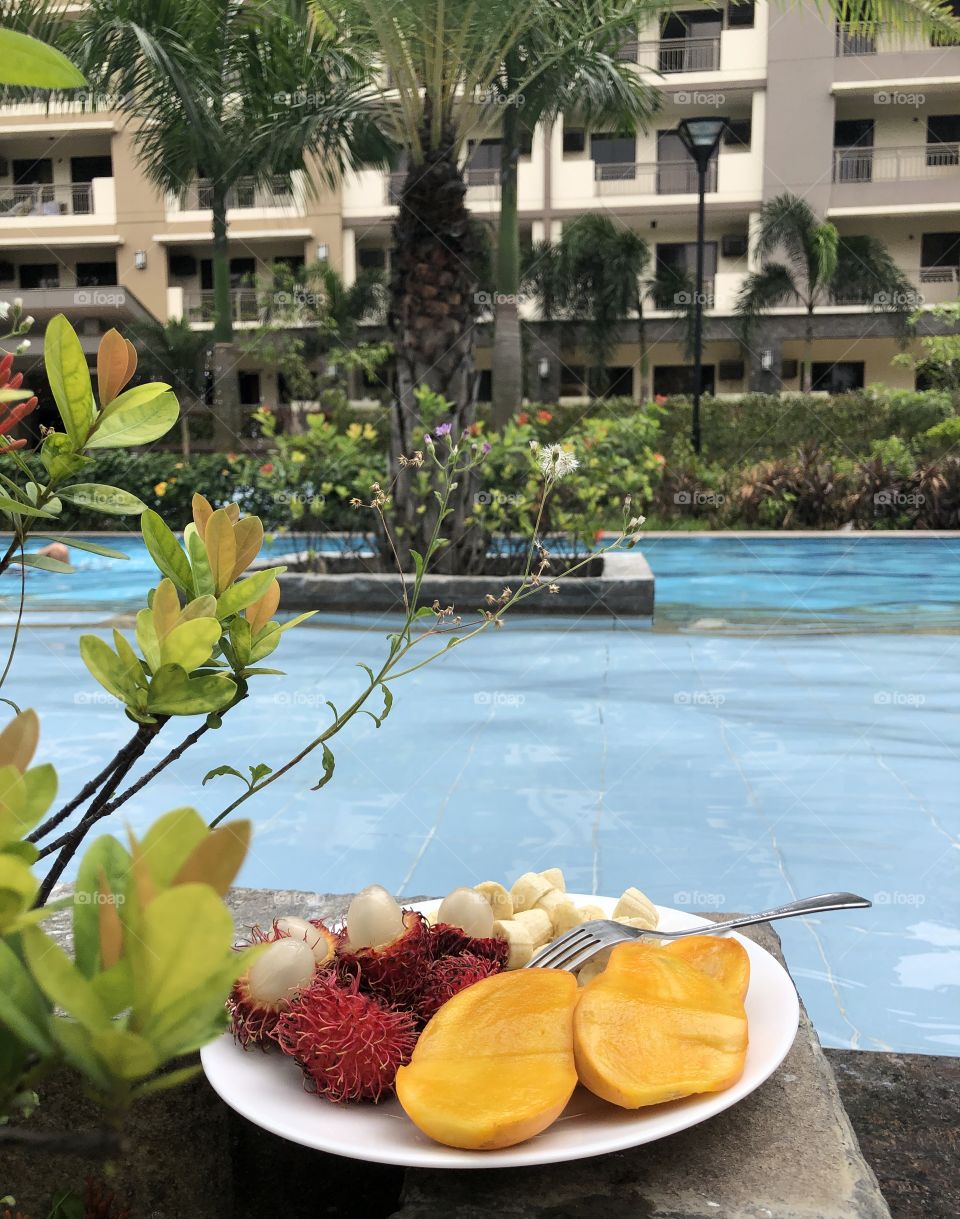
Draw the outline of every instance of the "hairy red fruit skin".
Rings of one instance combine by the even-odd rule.
[[[445,924],[437,924],[430,928],[431,955],[436,959],[469,953],[493,961],[501,968],[505,966],[509,953],[509,945],[504,941],[497,938],[478,938],[470,936],[458,927]]]
[[[360,990],[373,996],[392,1007],[416,1009],[427,971],[432,957],[429,927],[422,915],[412,910],[406,910],[403,916],[407,930],[391,944],[378,948],[364,948],[352,951],[344,943],[339,951],[336,964],[338,976],[342,984],[357,983]]]
[[[340,983],[332,972],[319,975],[278,1019],[274,1036],[281,1049],[298,1063],[305,1075],[305,1087],[334,1102],[369,1100],[375,1102],[392,1092],[398,1068],[410,1061],[417,1038],[416,1018],[409,1012],[390,1009],[371,995],[360,992],[357,981]]]
[[[457,956],[442,957],[432,963],[418,1004],[417,1015],[425,1024],[453,995],[488,976],[500,972],[501,966],[498,962],[472,953],[463,953]]]

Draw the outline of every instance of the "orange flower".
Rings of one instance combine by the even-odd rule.
[[[661,394],[657,394],[654,398],[655,403],[659,405],[664,405],[667,401],[667,397]]]
[[[469,426],[468,431],[470,435],[475,436],[480,435],[481,431],[481,425],[475,422]]]
[[[529,421],[529,414],[526,412],[520,412],[516,417],[518,425],[526,425]]]
[[[6,434],[10,431],[35,409],[38,403],[37,397],[33,396],[15,404],[0,404],[0,435]],[[0,361],[0,389],[19,390],[23,380],[23,373],[11,374],[13,356],[8,353]],[[12,441],[0,447],[0,454],[24,448],[27,443],[26,439]]]
[[[260,474],[269,475],[274,472],[274,464],[270,462],[266,462],[260,466]]]
[[[545,409],[539,409],[536,413],[536,418],[539,423],[548,423],[552,421],[553,417],[552,413]]]
[[[658,464],[665,464],[665,459],[664,455],[658,452],[654,452],[652,455],[653,460]]]

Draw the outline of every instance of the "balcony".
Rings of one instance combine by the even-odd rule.
[[[473,202],[487,200],[495,200],[499,198],[500,190],[500,168],[472,168],[468,166],[465,172],[466,183],[468,190],[468,199]]]
[[[189,322],[202,325],[211,325],[215,317],[215,295],[213,290],[183,291],[183,314]],[[255,323],[260,322],[262,312],[257,290],[252,288],[231,289],[231,298],[232,320],[234,324]]]
[[[898,204],[957,204],[960,184],[960,143],[937,143],[910,146],[835,148],[833,154],[831,207],[875,207]]]
[[[859,26],[852,23],[838,23],[836,31],[835,54],[838,58],[870,56],[881,54],[927,50],[952,45],[926,35],[916,23],[908,23],[899,29],[889,23],[878,22]]]
[[[698,175],[696,167],[692,160],[680,162],[665,162],[640,164],[600,163],[595,164],[595,190],[597,195],[669,195],[696,194],[698,190]],[[715,159],[708,167],[705,186],[706,192],[715,192],[717,188],[717,165]]]
[[[655,41],[627,44],[621,50],[621,58],[627,58],[626,52],[632,47],[635,53],[631,58],[642,67],[655,70],[665,75],[684,73],[718,71],[721,64],[721,37],[717,35],[712,37],[664,38]]]
[[[289,181],[281,176],[277,176],[267,184],[258,183],[252,179],[241,180],[227,195],[227,209],[232,210],[247,210],[294,209],[298,206],[295,192]],[[213,195],[213,183],[206,179],[196,179],[186,187],[184,194],[178,201],[180,211],[203,211],[212,209]]]
[[[26,217],[92,216],[95,212],[94,187],[93,182],[64,184],[32,184],[0,186],[0,219],[7,220]]]
[[[921,267],[919,273],[920,291],[924,304],[938,304],[954,302],[960,297],[960,266],[935,266],[933,267]]]

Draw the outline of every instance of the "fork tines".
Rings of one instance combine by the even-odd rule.
[[[603,947],[602,939],[597,933],[603,925],[602,921],[583,923],[574,928],[546,947],[529,962],[526,968],[548,968],[570,970],[577,968]]]

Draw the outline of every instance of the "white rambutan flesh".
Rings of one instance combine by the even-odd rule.
[[[441,903],[437,917],[438,923],[458,927],[471,937],[483,939],[493,936],[494,920],[493,909],[484,896],[473,889],[463,887],[453,890]]]
[[[281,936],[304,942],[312,952],[317,965],[324,965],[333,958],[337,940],[335,935],[324,927],[297,916],[282,916],[274,921],[275,931]]]
[[[312,982],[317,969],[317,963],[312,950],[304,941],[287,937],[270,942],[236,983],[227,1004],[235,1037],[244,1046],[262,1042],[271,1035],[279,1015],[288,1008],[291,1000]]]
[[[346,921],[346,928],[350,950],[377,948],[391,943],[405,932],[403,912],[396,900],[381,885],[370,885],[354,897],[348,910]]]

